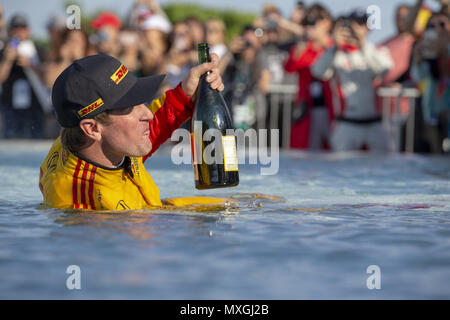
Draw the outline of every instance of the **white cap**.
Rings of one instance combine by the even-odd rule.
[[[172,29],[172,25],[168,19],[160,15],[152,15],[143,21],[141,27],[145,30],[150,30],[152,29],[159,30],[165,33],[170,33]]]

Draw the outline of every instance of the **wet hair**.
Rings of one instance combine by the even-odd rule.
[[[86,144],[88,142],[88,138],[80,127],[79,125],[72,128],[62,128],[60,133],[62,146],[66,148],[71,152],[74,153],[79,153]],[[97,115],[93,119],[106,126],[112,123],[108,110]]]

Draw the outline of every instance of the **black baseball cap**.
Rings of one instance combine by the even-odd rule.
[[[369,17],[369,16],[364,8],[355,8],[349,15],[349,19],[353,20],[361,24],[362,24],[366,23]]]
[[[52,89],[52,101],[59,124],[64,128],[76,127],[82,119],[92,118],[104,111],[125,108],[141,104],[147,104],[151,102],[156,94],[165,76],[160,75],[137,78],[119,60],[104,54],[99,54],[85,57],[75,61],[58,76]]]
[[[12,28],[27,28],[28,26],[28,21],[25,15],[21,14],[16,14],[10,19],[9,23],[9,27]]]

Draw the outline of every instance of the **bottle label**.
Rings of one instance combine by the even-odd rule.
[[[222,139],[223,150],[224,162],[224,167],[225,171],[238,171],[238,163],[236,147],[236,140],[235,136],[223,136]]]
[[[193,164],[194,174],[194,180],[199,180],[198,174],[197,159],[195,149],[196,149],[194,141],[195,138],[194,133],[191,133],[191,148]]]

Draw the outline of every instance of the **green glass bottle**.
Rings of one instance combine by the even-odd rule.
[[[196,188],[201,190],[236,186],[239,182],[237,153],[236,146],[236,137],[233,135],[234,129],[230,112],[220,92],[216,90],[211,89],[210,84],[206,82],[207,72],[201,77],[197,93],[197,98],[191,122],[191,147],[193,159],[194,178]],[[210,62],[209,48],[207,43],[200,43],[198,46],[199,64]]]

